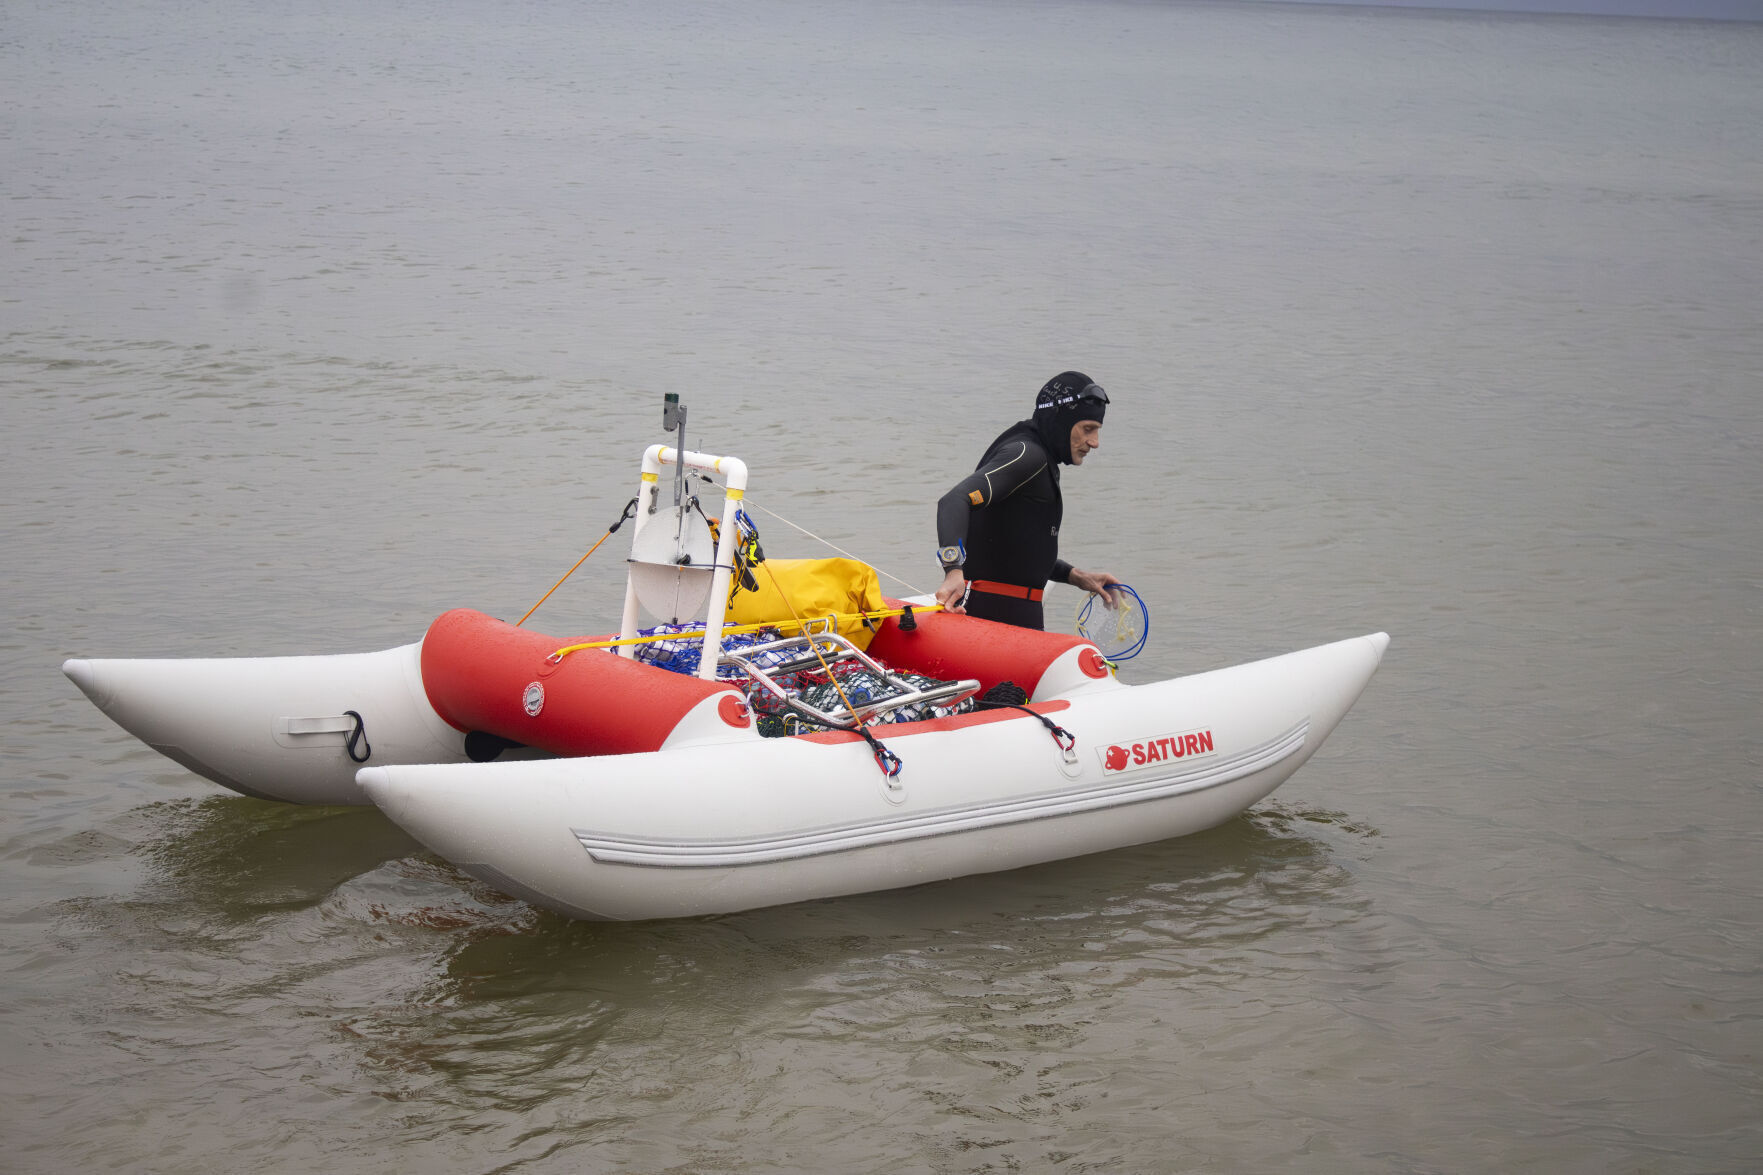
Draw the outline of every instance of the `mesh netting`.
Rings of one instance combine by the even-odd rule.
[[[1099,595],[1087,595],[1077,613],[1076,634],[1093,642],[1109,661],[1127,660],[1142,650],[1149,632],[1148,611],[1136,591],[1124,584],[1115,584],[1110,586],[1121,602],[1110,609]]]
[[[828,663],[838,681],[838,687],[820,667],[772,677],[773,682],[812,707],[828,713],[843,708],[845,698],[858,707],[893,695],[893,688],[867,668],[847,659],[842,662],[829,657]],[[742,687],[755,716],[758,733],[767,737],[779,737],[823,729],[800,716],[764,687],[754,684],[740,666],[730,663],[719,665],[717,679]],[[703,633],[683,626],[663,625],[641,631],[643,636],[664,638],[635,645],[635,658],[655,667],[694,676],[701,665]],[[890,710],[872,719],[875,724],[899,723],[964,713],[976,708],[970,697],[954,705],[915,704]],[[775,628],[729,636],[722,639],[723,652],[739,652],[780,639]],[[801,649],[782,649],[748,657],[761,669],[766,670],[801,656]],[[917,690],[943,683],[921,675],[900,672],[897,676]],[[667,640],[672,633],[690,634]]]

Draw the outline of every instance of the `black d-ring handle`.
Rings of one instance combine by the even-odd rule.
[[[354,729],[346,736],[346,750],[351,760],[357,763],[366,763],[371,755],[371,747],[365,735],[364,719],[358,711],[348,709],[344,715],[355,719]],[[356,753],[359,745],[360,753]]]

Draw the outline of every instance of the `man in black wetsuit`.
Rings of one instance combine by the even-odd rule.
[[[1058,531],[1063,513],[1058,464],[1077,465],[1097,447],[1108,395],[1082,372],[1068,371],[1054,377],[1039,391],[1032,418],[1018,422],[991,443],[975,471],[938,500],[938,556],[946,575],[935,596],[945,609],[1034,629],[1043,629],[1042,594],[1049,579],[1103,595],[1111,607],[1117,599],[1110,586],[1120,582],[1109,574],[1083,571],[1058,558]]]

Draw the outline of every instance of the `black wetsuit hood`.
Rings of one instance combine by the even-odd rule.
[[[1107,401],[1084,397],[1085,390],[1101,391],[1085,373],[1068,370],[1054,377],[1038,392],[1034,414],[1027,423],[1032,423],[1043,447],[1058,464],[1073,464],[1071,449],[1071,433],[1074,426],[1084,420],[1103,421]]]
[[[1067,465],[1073,464],[1070,446],[1070,427],[1062,422],[1060,414],[1052,412],[1038,412],[1030,420],[1021,422],[1015,427],[1020,428],[1025,425],[1029,427],[1052,458],[1060,464]]]

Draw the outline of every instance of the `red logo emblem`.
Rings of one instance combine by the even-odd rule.
[[[1112,745],[1098,748],[1106,775],[1151,764],[1215,753],[1215,739],[1211,729],[1201,729],[1180,734],[1141,741],[1126,745]]]

